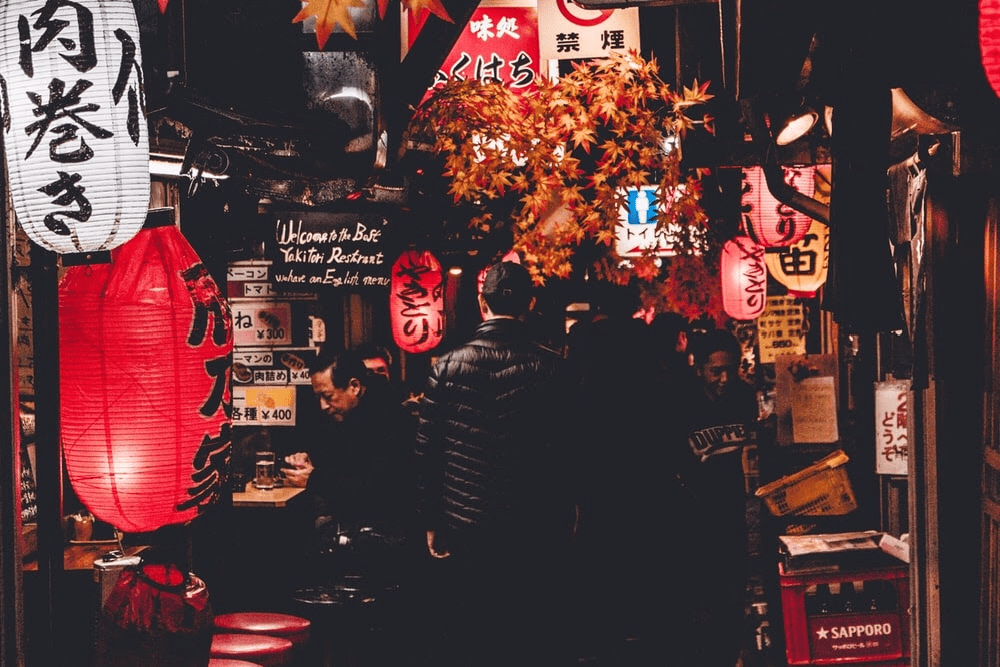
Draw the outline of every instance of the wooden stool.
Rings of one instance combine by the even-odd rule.
[[[309,619],[289,614],[270,612],[247,611],[219,614],[214,617],[214,625],[216,632],[225,633],[244,633],[268,635],[288,639],[297,649],[308,641],[311,623]]]
[[[258,663],[255,663],[242,660],[222,658],[211,658],[208,664],[208,667],[264,667]]]
[[[232,659],[248,661],[257,663],[262,667],[283,667],[289,664],[293,648],[292,642],[288,639],[266,635],[242,633],[219,633],[213,635],[210,652],[210,658],[217,659]]]

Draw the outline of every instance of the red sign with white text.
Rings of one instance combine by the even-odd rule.
[[[532,7],[481,7],[476,10],[437,73],[431,88],[443,83],[451,78],[499,81],[515,91],[531,89],[540,70],[537,10]]]
[[[808,620],[811,654],[814,659],[858,660],[862,658],[869,660],[898,658],[902,656],[902,632],[900,615],[896,613],[872,613],[868,614],[846,614],[810,617]]]

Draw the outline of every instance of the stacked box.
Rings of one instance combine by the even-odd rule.
[[[889,567],[828,572],[787,572],[784,564],[778,564],[787,660],[788,665],[827,665],[860,664],[866,667],[893,667],[909,665],[909,633],[910,629],[908,567],[904,564]]]

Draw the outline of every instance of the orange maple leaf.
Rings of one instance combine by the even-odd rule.
[[[377,0],[377,4],[380,18],[384,19],[385,17],[388,5],[388,0]]]
[[[319,48],[323,49],[335,27],[339,24],[352,38],[357,39],[355,27],[348,11],[350,7],[364,8],[365,4],[364,0],[306,0],[307,4],[301,10],[292,20],[292,24],[301,22],[312,16],[316,16],[316,35]]]
[[[415,18],[419,19],[423,13],[428,11],[437,16],[442,20],[451,23],[455,22],[450,16],[445,8],[439,0],[403,0],[407,7],[413,14]]]

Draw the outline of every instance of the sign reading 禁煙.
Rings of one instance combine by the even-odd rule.
[[[388,289],[391,281],[392,251],[388,248],[387,231],[390,223],[383,216],[371,214],[309,212],[276,213],[273,222],[273,242],[266,245],[273,261],[270,272],[273,285],[279,290],[308,291],[319,291],[331,288],[364,289],[369,288]]]

